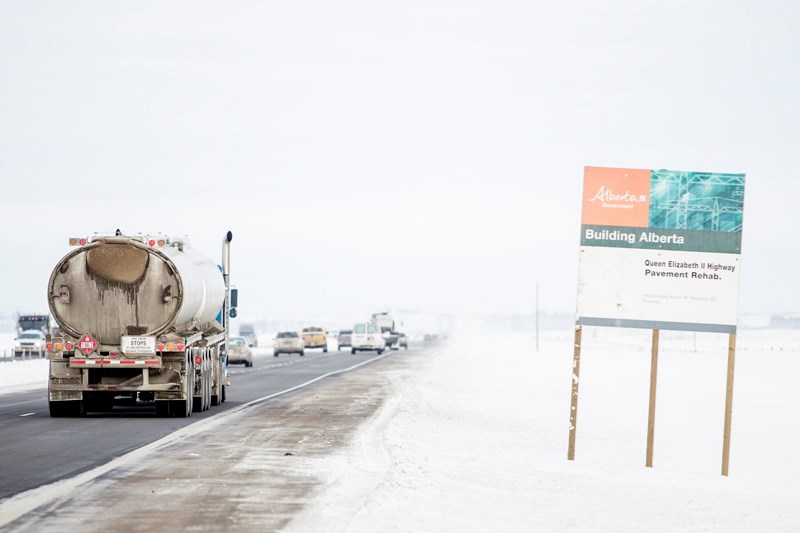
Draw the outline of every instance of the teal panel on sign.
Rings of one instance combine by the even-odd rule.
[[[712,232],[736,233],[742,231],[742,225],[744,198],[744,174],[727,174],[662,170],[653,170],[651,177],[649,228],[656,228]]]

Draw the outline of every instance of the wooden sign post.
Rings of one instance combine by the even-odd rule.
[[[725,412],[723,436],[723,446],[721,475],[728,476],[728,471],[730,452],[730,439],[732,412],[733,387],[736,337],[734,332],[729,335],[727,378],[726,389]]]
[[[659,341],[659,329],[654,329],[652,333],[651,362],[650,384],[649,405],[646,458],[646,467],[653,467],[654,430],[655,428],[655,415],[657,376]]]
[[[573,361],[572,386],[571,393],[570,423],[568,451],[568,460],[574,460],[575,452],[576,431],[577,421],[578,398],[580,365],[580,360],[582,329],[581,325],[575,328],[575,335]]]

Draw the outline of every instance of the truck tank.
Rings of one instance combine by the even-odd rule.
[[[120,345],[122,335],[158,335],[168,332],[184,333],[192,331],[223,330],[216,319],[224,304],[225,288],[222,272],[212,260],[191,248],[187,240],[144,239],[135,237],[98,237],[88,244],[71,252],[59,261],[51,274],[48,286],[48,300],[53,317],[62,330],[76,338],[88,332],[102,345]]]

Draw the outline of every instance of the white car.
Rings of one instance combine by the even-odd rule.
[[[227,358],[228,364],[242,363],[247,367],[253,367],[253,354],[244,337],[229,337],[227,344]]]
[[[378,355],[382,354],[385,348],[385,341],[377,324],[373,322],[356,323],[352,329],[351,340],[351,353],[354,354],[358,351],[377,351]]]
[[[274,347],[273,356],[278,357],[280,353],[297,353],[301,356],[304,356],[304,341],[297,332],[291,331],[286,331],[284,332],[279,332],[274,341]]]
[[[25,355],[31,356],[32,354],[41,355],[45,348],[45,335],[39,330],[25,330],[19,334],[18,338],[15,339],[14,352],[14,356],[19,357]]]

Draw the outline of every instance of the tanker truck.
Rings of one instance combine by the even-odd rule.
[[[90,411],[106,411],[121,403],[154,403],[157,416],[186,417],[225,402],[228,383],[226,348],[231,318],[236,316],[237,292],[229,285],[231,231],[222,240],[222,266],[190,247],[188,239],[163,236],[125,235],[118,229],[114,235],[70,239],[70,245],[76,247],[57,263],[49,279],[47,295],[52,316],[59,327],[59,335],[46,337],[46,351],[49,362],[49,409],[51,417],[81,416]]]

